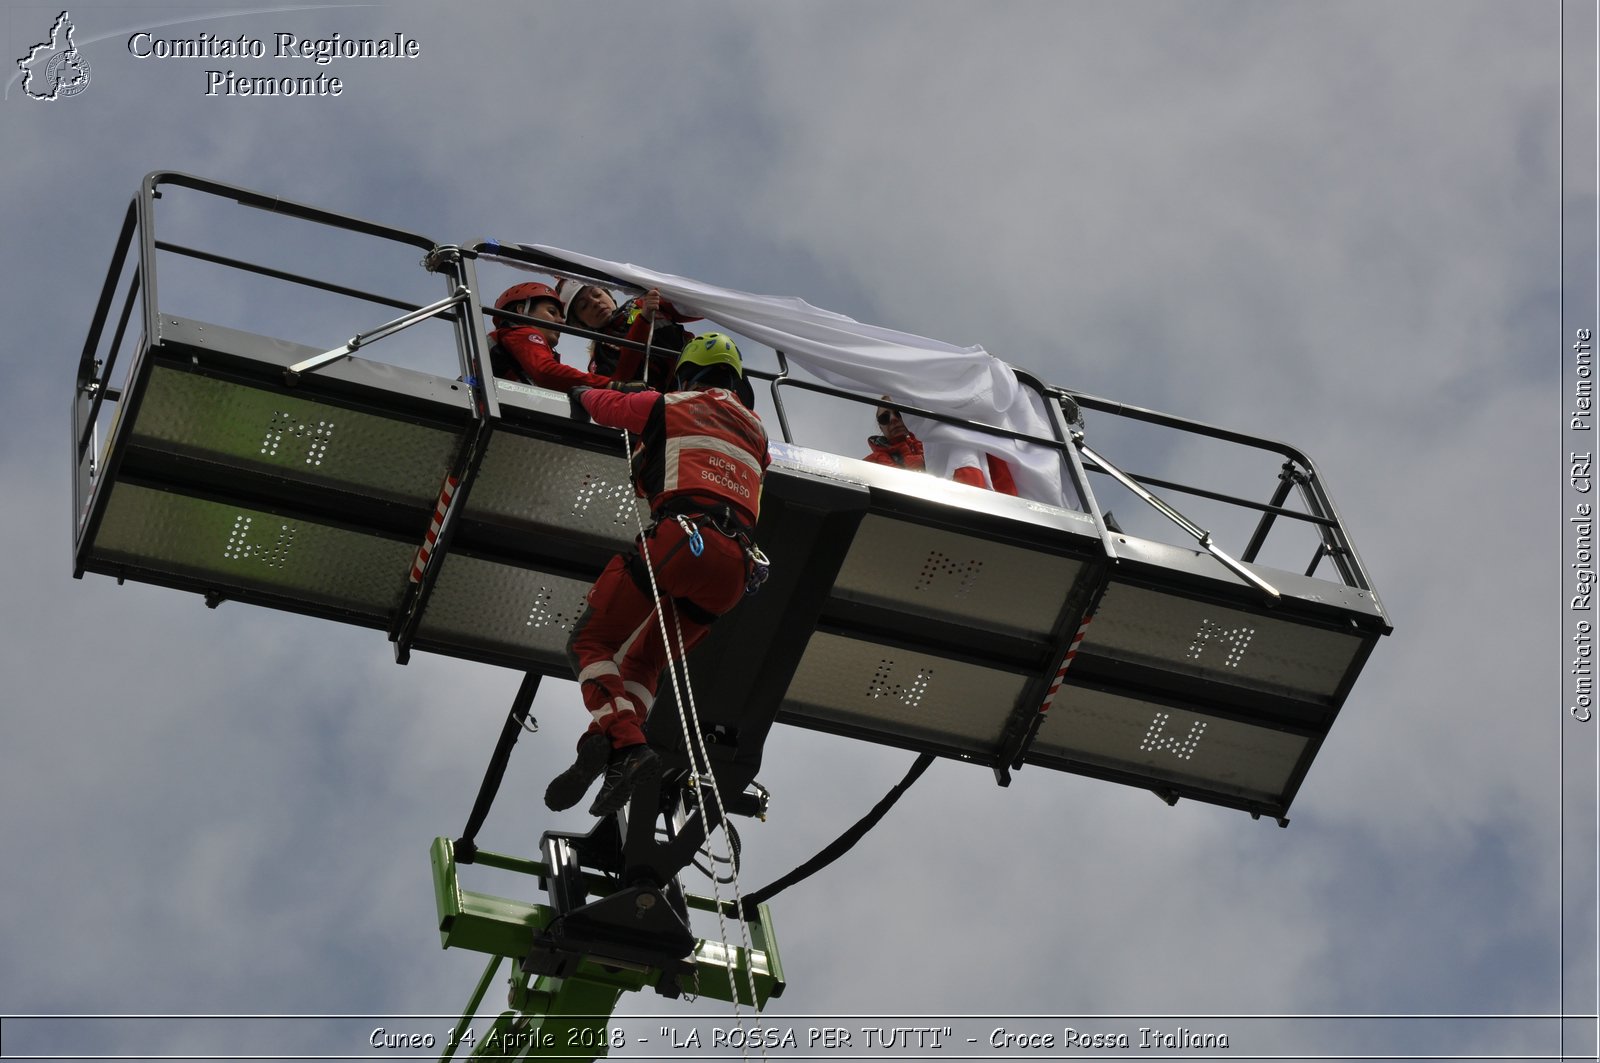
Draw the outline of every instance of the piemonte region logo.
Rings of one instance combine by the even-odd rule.
[[[74,26],[68,12],[63,10],[51,28],[49,40],[33,46],[25,56],[16,61],[22,73],[22,87],[27,96],[33,99],[51,101],[80,94],[90,82],[90,66],[73,43]]]

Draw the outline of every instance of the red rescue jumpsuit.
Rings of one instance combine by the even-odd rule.
[[[661,301],[654,331],[650,327],[650,318],[641,311],[642,298],[635,298],[617,309],[597,331],[643,344],[650,341],[652,349],[647,383],[654,387],[671,380],[681,349],[694,337],[681,326],[699,319],[681,314],[667,299]],[[643,352],[598,341],[591,344],[590,373],[609,376],[611,380],[628,381],[642,379]]]
[[[867,438],[871,451],[864,460],[873,463],[921,471],[925,470],[925,462],[923,446],[919,439],[907,431],[899,440],[892,440],[886,435],[875,435]]]
[[[528,326],[509,326],[496,329],[491,334],[491,361],[495,375],[511,379],[518,379],[539,387],[564,392],[578,386],[605,387],[612,378],[561,363],[557,353],[537,330]],[[644,357],[640,351],[624,350],[618,369],[634,373]],[[632,379],[619,374],[618,379]]]
[[[684,655],[705,636],[712,621],[741,601],[749,574],[743,544],[718,530],[708,515],[724,508],[746,532],[757,523],[762,478],[769,459],[766,434],[759,418],[726,389],[708,389],[667,393],[594,390],[583,393],[582,403],[595,423],[628,430],[640,436],[633,455],[637,490],[648,499],[656,523],[641,535],[633,553],[614,557],[589,591],[586,610],[575,626],[566,648],[592,721],[589,730],[606,733],[615,749],[646,742],[641,726],[654,700],[659,678],[668,658],[643,561],[647,555],[661,598],[672,604],[665,614],[667,632],[675,645],[681,627]],[[698,525],[703,551],[695,555],[688,531],[676,519],[680,513]]]

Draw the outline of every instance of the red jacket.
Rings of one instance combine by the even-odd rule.
[[[666,393],[593,390],[582,393],[582,404],[596,423],[637,433],[639,440],[634,454],[636,486],[654,511],[670,500],[681,499],[701,501],[710,506],[728,503],[751,528],[758,521],[762,478],[770,459],[765,431],[758,416],[744,406],[731,391],[715,388]]]
[[[490,335],[492,369],[497,376],[522,380],[535,386],[563,392],[578,386],[604,387],[611,379],[560,363],[559,356],[538,331],[528,325],[497,328]]]
[[[649,340],[652,348],[649,382],[652,386],[663,385],[671,379],[680,351],[694,335],[681,327],[683,323],[700,319],[682,314],[668,301],[662,299],[654,332],[650,329],[650,320],[640,311],[640,298],[635,298],[617,309],[599,331],[643,344]],[[643,352],[598,341],[591,345],[589,372],[602,375],[609,373],[612,380],[633,381],[642,377]]]
[[[887,436],[877,435],[869,437],[868,441],[871,451],[864,459],[869,462],[921,471],[925,470],[924,452],[921,441],[908,433],[897,442],[891,441]]]

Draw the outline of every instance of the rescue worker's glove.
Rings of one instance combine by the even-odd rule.
[[[652,386],[642,381],[619,381],[613,380],[606,385],[606,389],[627,393],[634,393],[649,390],[654,390]]]
[[[568,390],[571,417],[581,423],[586,423],[590,421],[590,416],[582,402],[583,395],[594,389],[589,386],[576,386]]]

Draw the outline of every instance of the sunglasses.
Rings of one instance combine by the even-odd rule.
[[[877,423],[881,426],[887,426],[898,417],[898,412],[890,410],[880,410],[877,414]]]

